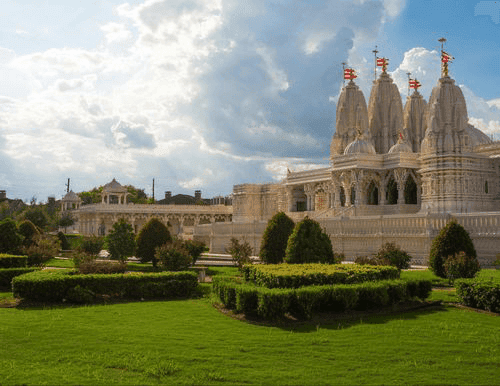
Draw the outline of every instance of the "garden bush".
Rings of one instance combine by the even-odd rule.
[[[464,252],[460,252],[452,256],[448,256],[444,263],[444,269],[447,277],[452,283],[455,279],[462,278],[473,278],[480,270],[480,266],[478,261],[476,257],[467,256]]]
[[[22,268],[26,267],[28,262],[28,258],[27,256],[23,256],[4,254],[0,254],[0,268]]]
[[[32,268],[6,268],[0,269],[0,287],[7,288],[11,289],[11,282],[14,277],[39,270],[41,268],[36,268],[30,267]]]
[[[28,220],[25,220],[20,223],[19,222],[18,230],[19,234],[23,237],[22,245],[27,247],[31,246],[35,241],[35,238],[40,235],[40,233],[38,229],[32,222]]]
[[[79,249],[83,252],[88,254],[94,256],[98,255],[103,248],[104,244],[104,238],[93,235],[89,236],[86,236],[82,238],[80,242]]]
[[[155,268],[157,265],[157,261],[155,255],[155,249],[171,241],[172,239],[167,227],[159,220],[155,218],[153,218],[145,224],[137,236],[137,243],[136,256],[140,259],[142,263],[152,262]]]
[[[389,266],[390,264],[389,260],[383,257],[371,256],[357,256],[354,261],[355,264],[363,265],[382,266]]]
[[[47,302],[61,302],[65,300],[76,300],[75,297],[80,296],[84,293],[83,297],[93,293],[93,301],[99,300],[104,296],[118,298],[139,299],[188,297],[193,294],[198,285],[197,280],[197,274],[193,272],[132,273],[128,274],[92,274],[86,275],[78,274],[74,271],[51,270],[47,271],[35,272],[16,277],[12,281],[13,295],[28,300]],[[75,290],[78,285],[81,289]]]
[[[57,236],[60,242],[61,248],[61,250],[67,251],[65,250],[70,250],[70,245],[68,240],[66,236],[63,232],[59,231],[57,234]]]
[[[185,246],[183,242],[179,240],[176,240],[170,243],[167,243],[157,248],[155,253],[155,257],[159,264],[169,271],[180,271],[185,270],[192,264],[192,259],[187,248]]]
[[[285,257],[288,240],[293,231],[295,225],[292,219],[283,212],[279,212],[270,219],[263,235],[261,245],[259,256],[264,263],[271,264],[275,264],[282,263]]]
[[[387,260],[391,266],[394,266],[401,270],[402,269],[407,269],[410,267],[411,257],[408,253],[402,250],[394,243],[387,242],[379,250],[375,256],[379,261]]]
[[[226,253],[229,253],[232,257],[233,260],[237,265],[240,270],[242,270],[244,265],[252,263],[250,258],[252,254],[252,249],[250,245],[246,240],[242,242],[235,238],[233,236],[230,240],[230,244],[226,248]]]
[[[54,236],[48,235],[43,235],[35,237],[34,242],[31,246],[27,247],[24,251],[28,258],[28,266],[43,266],[46,262],[54,257],[59,253],[60,247],[60,242],[58,238]]]
[[[471,279],[459,279],[455,281],[455,286],[457,290],[457,295],[461,303],[467,306],[481,309],[493,312],[500,313],[500,280],[497,280],[485,278],[475,278]]]
[[[399,279],[400,273],[396,267],[384,266],[374,266],[315,264],[285,264],[276,265],[246,265],[242,268],[245,280],[269,288],[296,288],[313,285],[338,284],[350,284],[370,281]]]
[[[188,240],[187,240],[183,242],[184,246],[188,251],[188,252],[191,257],[192,263],[190,264],[194,265],[203,252],[208,250],[208,249],[204,243],[200,241]]]
[[[292,233],[289,237],[284,261],[290,264],[317,263],[335,263],[335,259],[330,238],[327,234],[323,232],[319,223],[306,217],[303,220],[296,224]]]
[[[79,253],[73,256],[73,261],[75,266],[78,273],[83,274],[105,274],[124,273],[127,269],[127,263],[122,261],[117,262],[113,261],[104,261],[100,260],[98,261],[96,256],[88,255],[84,253]]]
[[[469,257],[478,258],[472,241],[467,231],[455,220],[451,220],[439,233],[433,240],[429,256],[429,261],[430,267],[435,274],[440,277],[446,278],[446,274],[444,264],[447,258],[463,251]]]
[[[431,291],[431,282],[427,280],[387,280],[347,285],[346,284],[332,285],[306,286],[298,288],[275,288],[271,289],[241,282],[238,278],[224,277],[214,277],[212,290],[226,308],[247,314],[256,314],[267,319],[274,319],[283,317],[287,313],[300,318],[309,318],[317,312],[337,312],[341,311],[373,309],[397,304],[417,297],[424,300],[428,297]]]
[[[0,222],[0,253],[17,253],[22,243],[22,238],[17,229],[16,223],[10,218],[6,218]]]
[[[114,223],[112,228],[106,238],[107,242],[108,250],[111,259],[125,261],[129,256],[133,256],[136,248],[136,241],[132,226],[125,221],[122,217],[118,222]]]

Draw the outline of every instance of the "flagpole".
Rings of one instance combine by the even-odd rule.
[[[343,67],[342,73],[343,83],[343,87],[345,87],[345,65],[347,64],[346,62],[342,62],[342,69]]]
[[[377,44],[375,47],[375,50],[371,51],[374,53],[375,58],[374,61],[375,59],[374,65],[375,63],[374,70],[374,80],[376,80],[377,61],[377,54],[379,51],[377,49]]]
[[[443,77],[448,76],[447,62],[443,62],[444,48],[444,44],[447,40],[447,39],[443,37],[437,40],[441,43],[441,76]]]
[[[407,73],[406,73],[408,77],[408,97],[410,94],[410,83],[409,83],[411,78],[410,77],[411,73],[409,72]]]

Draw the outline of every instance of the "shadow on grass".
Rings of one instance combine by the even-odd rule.
[[[408,319],[417,319],[423,316],[440,312],[447,312],[450,306],[444,305],[439,301],[425,302],[415,301],[381,309],[360,311],[354,310],[343,312],[323,312],[314,314],[311,319],[301,320],[287,314],[284,318],[276,320],[267,320],[254,315],[237,314],[229,310],[225,309],[219,304],[213,304],[220,312],[230,317],[247,323],[256,325],[274,327],[289,331],[309,333],[317,331],[317,328],[338,330],[347,328],[361,324],[384,324],[393,320]]]

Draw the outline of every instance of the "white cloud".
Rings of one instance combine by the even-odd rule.
[[[100,27],[103,32],[108,43],[122,42],[132,38],[132,33],[124,24],[112,22],[104,25]]]

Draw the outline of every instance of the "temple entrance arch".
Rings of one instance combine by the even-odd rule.
[[[377,186],[374,181],[371,181],[369,185],[368,184],[367,195],[367,205],[378,205],[379,203],[379,191]]]
[[[405,204],[411,204],[416,205],[417,203],[417,186],[412,176],[408,175],[405,185],[404,194]]]
[[[393,176],[392,175],[387,184],[386,193],[386,201],[387,205],[393,205],[397,204],[398,200],[398,189],[397,184]]]

